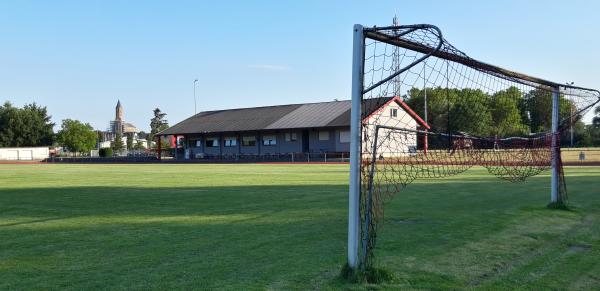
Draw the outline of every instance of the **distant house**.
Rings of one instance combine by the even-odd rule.
[[[350,118],[351,100],[339,101],[234,109],[201,112],[158,133],[157,137],[175,136],[179,142],[179,153],[176,157],[185,159],[208,158],[218,156],[263,155],[298,153],[342,153],[349,152],[350,140]],[[363,114],[367,116],[362,124],[376,123],[415,129],[419,126],[426,126],[423,120],[398,97],[387,97],[364,100],[362,108]],[[410,134],[403,133],[407,140],[395,147],[416,147],[417,140],[415,132]]]

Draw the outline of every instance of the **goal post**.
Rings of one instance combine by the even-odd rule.
[[[353,49],[352,72],[352,90],[351,113],[350,168],[349,191],[348,232],[348,265],[352,268],[356,268],[358,263],[359,233],[359,226],[360,220],[359,215],[360,183],[361,129],[361,107],[362,95],[364,55],[364,41],[363,26],[356,24],[353,30]]]
[[[551,203],[567,204],[566,187],[560,154],[560,136],[562,129],[580,120],[592,107],[600,102],[600,91],[557,83],[508,70],[473,59],[450,44],[436,26],[425,24],[378,27],[366,27],[356,24],[353,29],[353,39],[350,162],[348,224],[348,264],[351,268],[364,270],[373,266],[373,253],[378,231],[383,224],[383,209],[386,203],[414,180],[424,178],[441,178],[459,174],[474,166],[485,168],[490,174],[511,182],[521,182],[546,170],[551,170]]]

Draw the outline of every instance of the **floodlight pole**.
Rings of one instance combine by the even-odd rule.
[[[560,87],[554,87],[552,94],[552,155],[551,168],[552,166],[551,175],[551,203],[555,203],[558,202],[559,168],[558,158],[559,153],[558,148],[560,140],[559,139],[558,129],[559,113],[559,101]]]
[[[573,126],[573,107],[574,106],[570,105],[571,110],[570,111],[571,116],[570,117],[570,146],[572,149],[574,145],[573,141],[574,137]]]
[[[198,79],[195,79],[193,83],[194,99],[194,113],[196,116],[197,112],[197,108],[196,91],[196,84],[198,81]]]
[[[362,25],[356,24],[353,30],[353,52],[352,75],[352,88],[351,93],[352,97],[351,106],[350,172],[349,195],[348,232],[348,265],[355,270],[358,266],[359,232],[359,210],[360,188],[360,172],[361,150],[361,103],[363,87],[364,46],[364,33]]]
[[[570,122],[569,120],[570,126],[570,146],[572,149],[574,144],[573,141],[574,137],[573,126],[573,104],[571,103],[569,104],[570,112]],[[574,86],[574,82],[567,82],[566,84],[570,86]]]

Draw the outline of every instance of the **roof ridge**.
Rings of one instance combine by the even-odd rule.
[[[174,134],[220,132],[294,128],[307,128],[337,126],[349,126],[351,106],[351,100],[331,101],[277,105],[204,111],[190,117],[158,133],[159,135]],[[363,110],[372,111],[377,104],[381,105],[395,97],[380,97],[362,101]]]
[[[211,113],[224,111],[243,110],[251,109],[268,108],[278,107],[289,106],[297,106],[315,104],[321,104],[339,102],[350,102],[351,100],[347,99],[349,100],[337,100],[329,101],[315,102],[301,103],[283,104],[277,105],[259,106],[249,107],[239,108],[221,109],[205,111],[198,112],[195,116],[199,114],[206,113]]]

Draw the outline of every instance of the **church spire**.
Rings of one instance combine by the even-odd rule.
[[[115,120],[122,121],[123,121],[124,113],[123,108],[120,102],[120,100],[119,99],[116,106],[115,115]]]

